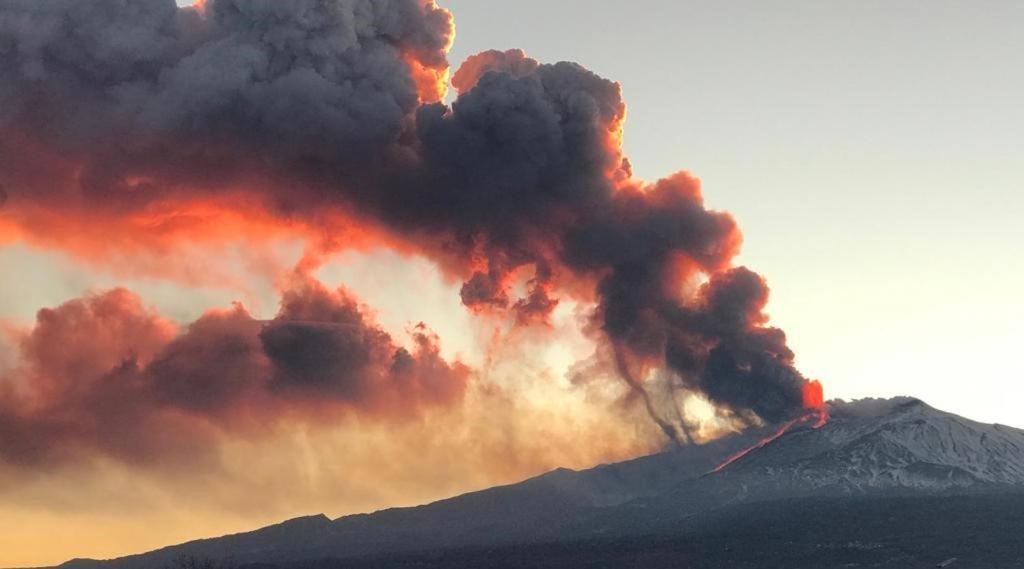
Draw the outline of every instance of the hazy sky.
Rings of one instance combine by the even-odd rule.
[[[1024,426],[1017,397],[1024,394],[1019,356],[1024,335],[1024,227],[1024,73],[1022,69],[1024,5],[1020,2],[794,1],[701,2],[645,0],[623,3],[575,0],[502,2],[438,0],[454,12],[458,34],[450,58],[453,68],[478,51],[519,47],[543,63],[569,59],[622,84],[629,110],[624,146],[638,176],[651,180],[685,169],[701,178],[708,203],[735,214],[746,238],[741,261],[765,276],[772,287],[771,322],[786,330],[803,372],[824,382],[827,397],[915,395],[937,407],[980,420]],[[383,455],[378,448],[389,432],[370,428],[365,437],[284,433],[274,455],[243,446],[228,453],[265,460],[264,469],[243,469],[257,481],[222,490],[200,528],[177,492],[193,483],[97,476],[96,488],[75,493],[64,479],[39,477],[2,514],[17,514],[17,525],[0,523],[0,564],[52,562],[66,553],[58,547],[42,557],[35,551],[56,538],[77,554],[114,554],[273,521],[285,512],[337,514],[432,498],[518,476],[554,462],[584,467],[589,459],[635,451],[630,440],[596,454],[554,455],[461,479],[450,458],[466,451],[455,435],[438,444],[418,430]],[[58,305],[87,291],[125,285],[172,320],[185,322],[239,299],[258,317],[270,318],[276,310],[275,285],[254,269],[262,261],[243,249],[209,252],[186,264],[190,285],[111,264],[92,265],[20,243],[0,246],[0,319],[4,325],[29,325],[39,308]],[[382,327],[397,337],[407,325],[424,319],[443,337],[442,354],[481,367],[490,356],[480,352],[481,325],[459,304],[459,284],[443,278],[430,262],[381,251],[344,253],[317,274],[329,285],[347,285],[373,308]],[[495,440],[540,438],[552,416],[581,417],[565,434],[618,432],[571,400],[538,416],[535,433],[493,435]],[[530,345],[556,370],[589,353],[580,335],[565,334],[566,343]],[[266,509],[252,511],[248,488],[289,484]],[[419,471],[389,467],[390,457],[416,455],[432,444]],[[281,241],[273,255],[293,261],[301,254],[300,244]],[[215,263],[239,278],[228,287],[206,272]],[[290,479],[297,463],[312,474],[293,492]],[[570,437],[550,447],[564,453],[583,446]],[[136,518],[117,508],[145,496]],[[0,371],[12,365],[11,349],[0,344]],[[97,514],[96,505],[111,494],[120,500]],[[572,321],[566,305],[556,325]],[[333,476],[359,482],[343,489]],[[544,402],[548,387],[540,386],[534,397]],[[163,523],[161,536],[142,529]],[[120,495],[122,485],[130,482],[134,493]],[[394,290],[416,291],[396,298]]]

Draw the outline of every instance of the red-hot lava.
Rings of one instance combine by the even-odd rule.
[[[825,426],[829,419],[828,409],[824,399],[823,385],[817,380],[811,380],[803,385],[803,400],[804,408],[812,411],[804,418],[815,415],[817,419],[812,429],[819,429]]]
[[[824,401],[823,388],[820,382],[816,380],[807,382],[803,387],[804,408],[808,410],[804,415],[784,423],[780,429],[772,435],[763,439],[756,444],[735,454],[716,467],[712,472],[719,472],[753,452],[766,446],[781,438],[796,426],[809,425],[811,429],[816,430],[825,426],[829,419],[828,408]]]

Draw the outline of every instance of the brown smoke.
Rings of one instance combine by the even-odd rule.
[[[279,314],[269,322],[256,321],[241,307],[209,312],[180,332],[173,324],[143,307],[138,297],[121,288],[40,311],[35,326],[21,341],[21,364],[2,385],[15,386],[0,397],[0,458],[5,462],[32,464],[57,462],[96,453],[129,462],[175,461],[201,451],[211,451],[228,434],[270,433],[278,422],[327,422],[354,415],[370,421],[402,422],[416,419],[424,409],[457,405],[465,392],[470,370],[460,363],[449,363],[440,357],[436,338],[423,324],[412,330],[412,349],[403,348],[365,316],[358,304],[344,290],[332,291],[307,278],[285,293]]]

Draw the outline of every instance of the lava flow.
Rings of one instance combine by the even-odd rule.
[[[804,408],[809,410],[806,414],[785,423],[775,434],[763,439],[756,444],[735,454],[716,467],[712,472],[717,473],[755,451],[768,445],[782,437],[794,427],[798,425],[810,424],[811,429],[816,430],[825,426],[829,419],[828,409],[824,402],[823,389],[820,381],[814,380],[806,383],[803,387],[803,396]]]

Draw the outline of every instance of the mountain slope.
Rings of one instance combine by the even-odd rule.
[[[688,518],[687,523],[669,533],[499,546],[480,546],[400,554],[386,554],[363,558],[323,559],[283,564],[278,569],[582,569],[605,568],[667,569],[848,569],[855,568],[898,569],[933,568],[942,562],[956,558],[950,569],[1001,569],[1024,568],[1024,514],[1024,493],[957,496],[935,495],[883,497],[861,496],[787,499],[730,506]],[[270,569],[265,563],[241,569]]]
[[[519,484],[485,490],[420,507],[396,509],[332,520],[322,516],[303,518],[245,534],[195,542],[106,563],[77,561],[71,565],[134,568],[163,567],[182,555],[216,559],[230,558],[237,562],[287,562],[304,559],[343,558],[460,547],[621,538],[678,531],[681,527],[713,519],[713,512],[765,501],[819,497],[823,498],[1013,492],[1024,490],[1024,431],[974,422],[932,408],[913,398],[831,403],[831,421],[818,430],[801,423],[770,443],[715,471],[725,460],[778,430],[767,427],[705,445],[681,448],[657,455],[579,472],[557,470]]]
[[[988,484],[1024,485],[1024,431],[997,425],[986,425],[933,409],[919,400],[906,398],[884,401],[862,401],[854,404],[836,403],[831,406],[832,419],[820,432],[795,432],[773,444],[769,452],[754,453],[729,470],[751,477],[785,477],[802,486],[854,492],[891,488],[941,489]]]
[[[797,498],[824,497],[869,497],[873,496],[995,494],[1024,492],[1024,430],[975,422],[933,408],[912,397],[887,400],[863,400],[852,403],[834,402],[830,406],[831,420],[821,429],[797,426],[763,448],[756,449],[719,471],[682,481],[669,490],[652,497],[640,497],[623,506],[598,512],[574,530],[574,537],[583,538],[613,534],[634,535],[658,533],[678,526],[698,514],[729,506]]]

